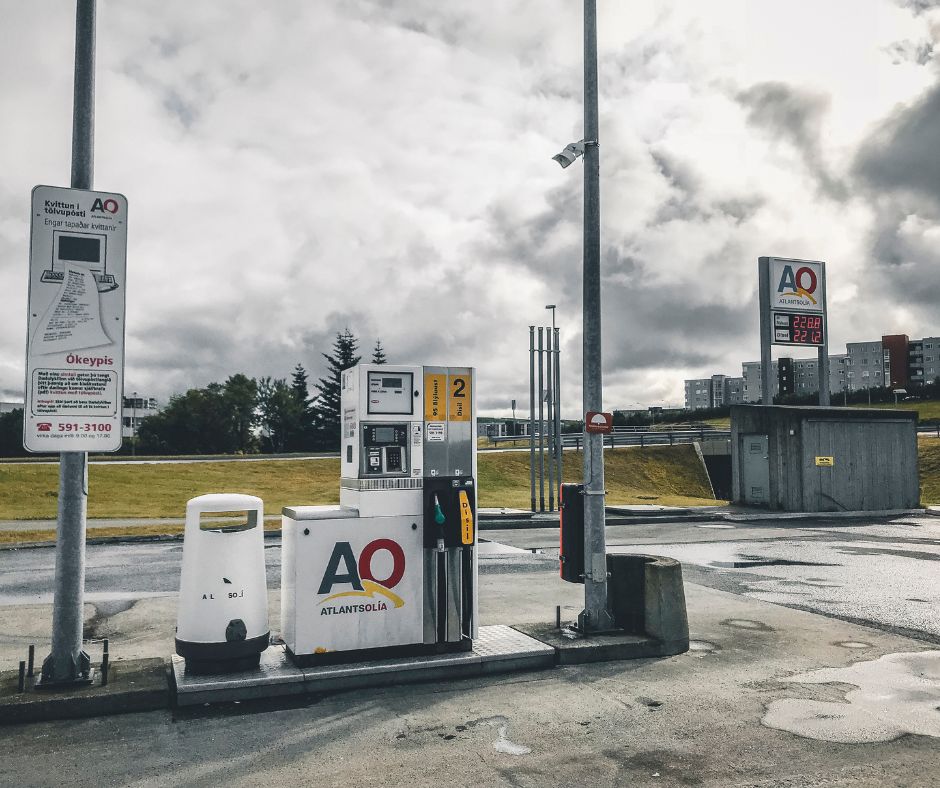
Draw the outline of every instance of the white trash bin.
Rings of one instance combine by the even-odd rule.
[[[263,535],[263,503],[259,497],[240,494],[207,494],[192,499],[187,502],[176,638],[176,653],[185,658],[188,672],[238,671],[256,667],[270,640]],[[213,523],[212,519],[202,520],[203,513],[245,512],[245,521]]]

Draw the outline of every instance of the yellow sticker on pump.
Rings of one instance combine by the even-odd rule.
[[[448,378],[448,421],[457,422],[471,421],[471,379],[469,374],[450,374]]]
[[[464,490],[460,490],[458,494],[461,528],[461,541],[463,545],[472,545],[474,541],[474,525],[473,512],[469,502],[468,493]]]
[[[446,374],[426,373],[424,377],[424,385],[425,421],[442,422],[446,419],[446,392],[447,378]]]

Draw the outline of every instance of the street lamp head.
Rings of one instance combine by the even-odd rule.
[[[545,306],[545,309],[550,309],[554,310],[556,307],[556,305],[554,304],[550,304]]]
[[[562,152],[552,157],[562,168],[566,168],[584,154],[585,144],[583,140],[578,142],[567,145]]]

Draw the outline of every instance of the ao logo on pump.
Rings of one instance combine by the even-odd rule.
[[[820,286],[823,276],[821,263],[788,261],[774,259],[771,277],[771,299],[773,307],[809,311],[823,311],[824,306]]]
[[[361,550],[357,559],[350,542],[336,542],[318,589],[318,594],[329,594],[320,601],[320,615],[331,615],[349,613],[379,612],[404,606],[404,600],[392,591],[403,579],[406,567],[404,549],[396,542],[387,538],[379,538],[370,542]],[[373,565],[377,555],[385,552],[391,560],[391,568],[386,577],[375,577]],[[327,603],[350,598],[363,601],[327,605]],[[332,593],[337,586],[344,590]]]

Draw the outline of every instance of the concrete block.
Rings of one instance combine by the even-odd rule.
[[[647,636],[661,642],[661,655],[684,653],[689,647],[689,630],[681,567],[680,563],[670,558],[638,554],[608,554],[607,558],[610,575],[608,586],[610,608],[616,623],[627,634]]]

